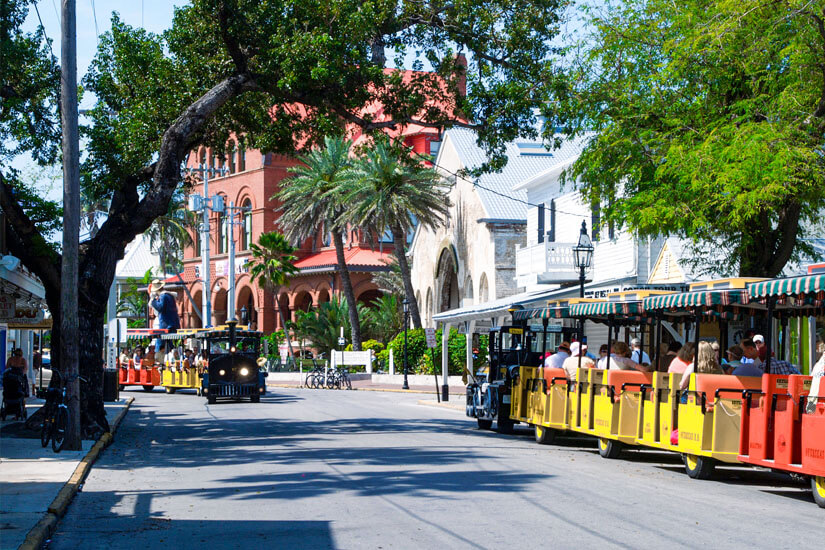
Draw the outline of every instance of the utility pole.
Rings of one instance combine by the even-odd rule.
[[[78,374],[79,361],[78,294],[78,254],[80,215],[78,114],[77,93],[76,26],[76,9],[75,0],[62,0],[61,29],[61,105],[63,172],[63,204],[64,212],[61,281],[60,369],[65,379],[69,414],[65,448],[71,450],[81,450],[80,409],[80,398]]]
[[[224,211],[222,199],[218,196],[210,197],[208,185],[210,176],[222,177],[229,172],[225,169],[210,167],[200,163],[197,168],[190,168],[189,172],[200,173],[203,177],[203,195],[194,195],[190,197],[189,209],[194,212],[202,211],[202,224],[199,229],[201,241],[201,255],[202,259],[201,270],[201,278],[203,282],[202,297],[202,324],[204,328],[212,326],[211,297],[210,248],[210,211],[220,212]]]
[[[235,281],[236,277],[235,266],[235,232],[234,227],[237,225],[243,226],[243,217],[240,221],[236,221],[236,212],[242,215],[250,209],[243,207],[236,207],[231,201],[227,209],[228,220],[227,220],[229,235],[229,270],[228,277],[229,281],[228,298],[227,303],[228,305],[227,320],[235,319],[236,304],[235,301]]]

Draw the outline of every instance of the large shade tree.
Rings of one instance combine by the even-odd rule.
[[[357,226],[367,228],[374,234],[380,235],[389,230],[393,236],[394,254],[400,270],[404,286],[404,294],[408,304],[414,328],[422,328],[421,318],[412,283],[410,266],[406,256],[407,236],[417,223],[433,229],[442,223],[449,210],[448,185],[435,170],[424,166],[419,159],[412,157],[405,148],[384,137],[377,137],[371,145],[362,149],[353,177],[342,186],[344,201],[351,206],[347,211],[347,220]]]
[[[559,31],[566,2],[562,0],[462,0],[458,2],[406,0],[329,0],[325,1],[196,0],[176,10],[172,28],[158,36],[112,18],[112,30],[100,37],[98,52],[82,84],[95,98],[84,133],[83,185],[89,198],[109,204],[105,223],[79,249],[79,311],[81,375],[91,380],[80,399],[84,426],[105,425],[100,364],[104,315],[115,268],[128,244],[168,210],[170,200],[181,183],[186,154],[202,144],[224,149],[230,135],[242,136],[241,146],[288,153],[315,144],[348,123],[368,132],[412,124],[443,128],[458,124],[477,129],[479,143],[493,155],[491,165],[503,163],[504,142],[535,134],[536,107],[548,106],[562,79],[553,42]],[[4,166],[0,170],[0,203],[9,224],[8,246],[43,282],[55,326],[59,326],[60,253],[43,238],[55,225],[52,208],[23,185],[7,163],[10,154],[32,153],[39,162],[53,162],[58,155],[57,69],[41,32],[30,34],[20,31],[30,3],[26,0],[8,0],[0,11],[2,34],[0,136]],[[398,67],[411,57],[416,69],[428,62],[433,73],[411,73],[407,78],[387,69],[388,55]],[[381,120],[366,114],[366,105],[383,104]],[[59,349],[59,333],[55,333],[52,348]],[[455,54],[467,52],[468,66]]]
[[[293,243],[299,245],[307,239],[315,238],[319,229],[330,232],[336,253],[337,267],[349,314],[352,346],[355,351],[361,351],[361,329],[353,286],[346,261],[343,235],[348,229],[344,214],[346,207],[343,193],[338,191],[352,176],[350,157],[351,141],[340,137],[325,137],[324,145],[298,157],[300,164],[290,169],[291,176],[281,182],[281,190],[274,197],[282,203],[279,224]]]
[[[598,132],[567,176],[582,181],[585,194],[606,206],[609,219],[643,235],[677,234],[694,242],[692,251],[700,270],[770,277],[780,274],[790,259],[810,251],[805,238],[822,235],[822,226],[816,226],[825,205],[825,157],[822,150],[825,131],[825,10],[821,1],[783,0],[759,3],[728,0],[673,2],[666,0],[624,0],[598,4],[589,12],[592,32],[583,44],[584,55],[577,59],[577,70],[557,121],[573,132]]]

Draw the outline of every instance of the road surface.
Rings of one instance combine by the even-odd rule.
[[[301,548],[636,548],[820,548],[825,531],[825,510],[818,509],[803,485],[783,475],[745,468],[720,468],[714,481],[689,480],[677,455],[648,451],[625,452],[621,460],[602,460],[590,438],[568,436],[553,446],[538,446],[526,430],[511,437],[480,430],[461,411],[418,405],[422,396],[393,393],[276,389],[258,404],[231,403],[208,406],[203,398],[185,394],[129,392],[136,399],[113,444],[101,457],[48,546],[50,550],[76,549]]]

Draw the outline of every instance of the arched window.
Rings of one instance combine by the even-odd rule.
[[[239,149],[238,162],[238,171],[241,172],[246,170],[246,153],[245,149],[241,148]]]
[[[206,164],[206,148],[202,147],[201,147],[199,151],[198,157],[198,161],[200,165],[205,166]]]
[[[223,162],[221,158],[216,151],[213,154],[213,159],[211,167],[215,168],[216,170],[221,168],[223,164]]]
[[[229,173],[232,174],[236,172],[236,146],[234,141],[231,140],[228,153],[229,165]]]
[[[252,207],[250,199],[246,198],[243,202],[242,206],[244,210],[243,213],[243,230],[241,244],[241,250],[248,250],[252,242]]]

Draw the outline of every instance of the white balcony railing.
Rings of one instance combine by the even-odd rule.
[[[535,284],[558,284],[578,281],[579,274],[574,265],[573,243],[544,242],[524,247],[516,250],[516,278],[518,286],[527,286]]]

